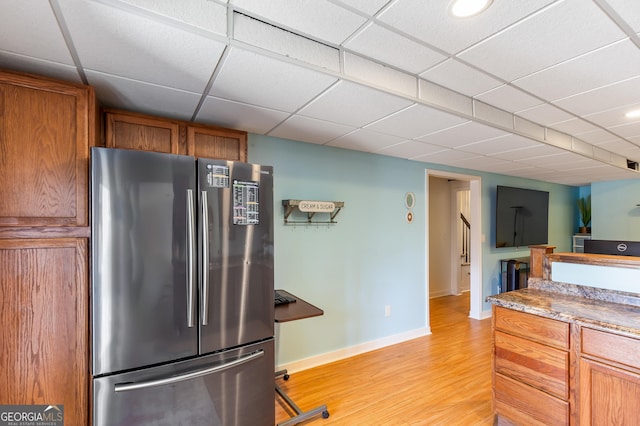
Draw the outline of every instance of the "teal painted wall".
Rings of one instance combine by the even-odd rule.
[[[640,180],[621,180],[609,182],[591,183],[592,207],[592,238],[597,239],[640,241],[640,207],[636,206],[640,201]]]
[[[575,227],[575,204],[578,188],[461,169],[250,134],[249,139],[249,161],[274,166],[275,244],[275,287],[286,289],[324,309],[324,316],[282,324],[279,331],[277,361],[280,365],[424,328],[426,324],[425,258],[426,254],[425,201],[425,169],[430,169],[482,176],[482,229],[485,239],[482,245],[483,299],[498,290],[500,258],[528,256],[528,249],[496,249],[493,235],[495,231],[495,188],[498,184],[550,191],[550,243],[557,246],[559,251],[571,251],[571,236]],[[284,225],[282,199],[312,199],[344,202],[345,206],[336,219],[338,224],[301,226]],[[410,191],[415,193],[414,221],[410,225],[405,219],[404,195]],[[384,317],[384,305],[391,305],[391,317]],[[489,311],[491,306],[485,302],[482,310]]]

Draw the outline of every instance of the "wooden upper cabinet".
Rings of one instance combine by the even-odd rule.
[[[111,148],[118,148],[149,151],[178,154],[185,150],[180,148],[180,122],[133,113],[107,110],[105,114],[105,146]]]
[[[247,134],[244,132],[219,128],[195,126],[189,126],[187,133],[187,154],[197,157],[201,157],[246,162],[247,160]]]
[[[21,74],[0,71],[0,201],[0,226],[88,226],[88,169],[89,147],[95,143],[95,100],[93,90],[89,87]]]
[[[104,113],[104,143],[106,147],[161,152],[246,162],[247,158],[247,132],[240,131],[170,119],[123,111],[106,109]]]

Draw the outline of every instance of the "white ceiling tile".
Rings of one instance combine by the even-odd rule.
[[[583,140],[590,143],[595,144],[612,141],[618,139],[615,135],[604,129],[600,129],[592,131],[583,133],[578,133],[574,135],[574,136]]]
[[[388,91],[415,98],[417,95],[417,78],[411,75],[366,59],[356,55],[347,52],[344,56],[344,71],[345,75],[370,84]]]
[[[410,140],[379,150],[378,153],[380,154],[403,158],[413,158],[432,153],[444,151],[446,148],[412,140]]]
[[[576,154],[566,151],[554,154],[539,157],[519,159],[515,161],[530,165],[532,166],[543,167],[550,169],[558,167],[568,169],[572,166],[587,164],[589,159],[578,154]]]
[[[73,61],[50,5],[39,0],[4,0],[1,6],[0,21],[0,49],[4,51],[61,64],[73,65]]]
[[[474,96],[504,84],[502,82],[455,59],[451,58],[420,74],[420,77],[437,84],[454,89],[458,92],[470,96]]]
[[[388,3],[388,0],[337,0],[341,3],[356,9],[370,15],[376,14],[384,5]]]
[[[339,137],[328,143],[325,145],[336,147],[361,151],[370,152],[374,152],[399,143],[405,141],[405,139],[398,137],[379,133],[367,130],[359,129],[346,135]]]
[[[581,0],[567,0],[555,4],[551,7],[522,21],[507,30],[489,38],[459,55],[463,59],[492,73],[508,81],[514,80],[598,48],[627,37],[594,3]]]
[[[517,115],[542,125],[548,125],[569,120],[575,117],[574,116],[550,104],[543,104],[538,106],[517,112]]]
[[[233,16],[234,20],[233,33],[236,40],[271,51],[284,56],[318,66],[334,72],[340,72],[340,52],[335,48],[298,35],[241,14],[235,12]]]
[[[379,132],[411,139],[453,126],[467,122],[469,120],[419,104],[415,104],[407,108],[366,126],[367,129],[373,130]]]
[[[300,66],[257,54],[253,52],[233,48],[222,65],[210,91],[210,95],[222,98],[288,112],[293,112],[334,83],[338,79]]]
[[[260,107],[227,100],[211,96],[207,96],[196,117],[196,121],[199,122],[238,129],[259,134],[264,134],[288,117],[290,113]]]
[[[20,55],[0,50],[0,68],[10,70],[43,75],[53,78],[76,83],[82,83],[82,81],[76,67],[72,66]]]
[[[406,32],[414,36],[450,53],[455,53],[487,37],[552,2],[554,0],[530,0],[525,2],[502,1],[493,3],[491,7],[481,14],[473,19],[458,19],[448,14],[448,2],[440,1],[426,2],[422,0],[406,0],[394,2],[388,9],[379,15],[379,19],[385,23],[402,28]]]
[[[204,30],[219,34],[223,36],[227,36],[227,7],[208,0],[189,0],[187,8],[182,3],[174,0],[101,0],[102,2],[109,3],[117,7],[125,8],[125,10],[135,10],[133,8],[159,15],[167,19],[183,23]]]
[[[460,150],[481,155],[489,155],[538,146],[540,143],[527,138],[512,134],[507,135],[474,143],[459,147]]]
[[[332,87],[301,110],[298,114],[310,117],[356,127],[361,127],[413,104],[411,101],[347,81],[342,81]]]
[[[628,111],[640,109],[640,102],[630,105],[625,105],[593,114],[586,115],[585,118],[603,127],[608,127],[625,124],[635,121],[640,120],[640,118],[632,119],[627,118],[625,115]]]
[[[371,24],[361,31],[354,37],[348,40],[344,45],[347,48],[371,58],[375,58],[382,62],[408,71],[415,74],[420,72],[445,59],[446,56],[425,46],[380,26],[375,24]]]
[[[608,130],[624,138],[629,138],[636,137],[640,136],[640,120],[635,122],[629,123],[616,126],[609,127]]]
[[[419,156],[413,158],[411,159],[415,160],[440,164],[451,165],[456,162],[466,160],[473,158],[478,158],[477,155],[461,151],[452,149]]]
[[[74,0],[65,0],[60,3],[82,65],[87,69],[184,90],[202,93],[210,78],[224,48],[223,43],[158,22],[145,17],[131,14],[116,8],[93,2]]]
[[[293,115],[269,133],[270,136],[274,136],[289,139],[302,141],[319,144],[324,144],[332,140],[355,130],[355,128],[343,125],[315,119],[298,115]]]
[[[504,167],[508,166],[510,162],[509,162],[493,157],[477,156],[479,157],[472,157],[464,159],[453,161],[452,165],[459,167],[471,169],[491,172],[495,172],[497,167]]]
[[[569,97],[553,102],[557,105],[578,115],[588,115],[616,108],[622,105],[627,105],[640,103],[640,76],[634,78]]]
[[[503,85],[490,90],[475,97],[477,99],[502,109],[510,112],[514,112],[532,108],[541,105],[543,102],[525,93],[518,89],[508,85]]]
[[[588,122],[578,118],[574,118],[568,120],[549,124],[549,127],[557,131],[566,133],[572,135],[587,133],[588,132],[598,130],[598,127]]]
[[[625,39],[621,41],[578,57],[531,75],[526,76],[513,82],[513,84],[535,94],[540,97],[549,101],[556,100],[587,91],[619,81],[637,76],[640,68],[640,49],[629,40]],[[597,69],[599,72],[583,72],[589,69]]]
[[[229,0],[230,4],[251,15],[280,23],[283,28],[296,30],[303,34],[315,37],[337,45],[341,43],[354,33],[357,29],[365,23],[366,19],[357,14],[324,0],[298,0],[294,1],[286,0]]]
[[[612,6],[616,13],[622,16],[624,21],[636,32],[640,32],[640,2],[633,0],[606,0],[606,4],[607,3]]]
[[[200,100],[199,94],[156,85],[101,73],[86,70],[86,75],[90,85],[95,88],[96,96],[103,106],[119,109],[140,111],[145,113],[185,120],[190,120]]]
[[[498,152],[490,155],[501,159],[513,161],[521,159],[539,158],[540,157],[547,156],[564,152],[565,151],[547,144],[540,144],[534,146],[521,149]]]
[[[456,148],[473,143],[509,134],[508,133],[488,126],[473,122],[469,122],[440,131],[418,138],[417,140],[436,145],[452,148]]]

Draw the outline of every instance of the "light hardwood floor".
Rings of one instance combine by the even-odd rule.
[[[469,296],[466,292],[461,296],[448,296],[432,299],[430,303],[432,335],[427,336],[293,374],[288,381],[278,378],[278,383],[301,409],[310,409],[325,403],[331,415],[327,420],[319,416],[304,423],[305,426],[368,425],[382,426],[419,425],[493,425],[491,406],[491,320],[474,320],[468,318]],[[289,417],[280,398],[276,398],[276,422],[282,422]]]

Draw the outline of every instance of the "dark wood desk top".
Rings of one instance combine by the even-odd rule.
[[[278,323],[286,322],[296,320],[323,315],[323,310],[284,290],[278,289],[277,291],[296,299],[296,302],[285,304],[275,306],[275,322]]]

